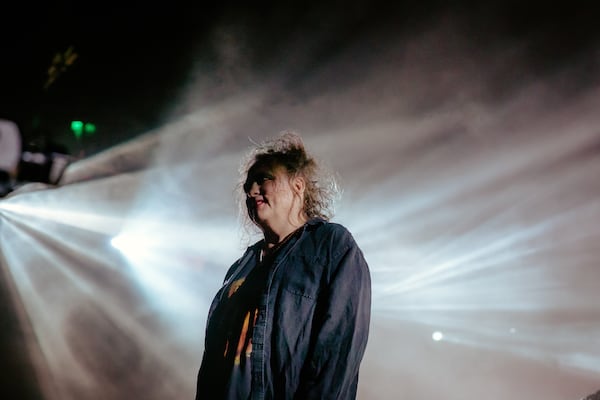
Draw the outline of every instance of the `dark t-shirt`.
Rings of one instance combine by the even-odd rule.
[[[266,259],[261,263],[258,259],[250,263],[225,290],[221,300],[215,309],[207,331],[207,353],[212,361],[210,368],[211,382],[216,399],[249,399],[251,391],[251,368],[250,357],[252,349],[252,337],[259,299],[264,289],[271,262]]]
[[[251,359],[253,330],[258,312],[260,297],[264,293],[268,274],[278,253],[286,253],[294,241],[289,239],[296,237],[300,228],[287,237],[280,245],[272,249],[262,260],[261,252],[257,250],[256,259],[248,261],[241,271],[237,272],[234,280],[220,292],[220,298],[208,322],[206,333],[205,352],[200,371],[198,383],[197,399],[214,399],[243,400],[250,399],[251,391]]]

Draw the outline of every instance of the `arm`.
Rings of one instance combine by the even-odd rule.
[[[332,259],[326,284],[319,297],[315,314],[309,355],[303,368],[301,384],[295,399],[353,399],[356,395],[359,368],[366,346],[369,328],[371,300],[371,285],[368,267],[361,251],[351,237]]]

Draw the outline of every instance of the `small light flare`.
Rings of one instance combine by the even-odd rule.
[[[432,334],[432,339],[435,341],[441,341],[443,339],[443,335],[442,332],[438,331],[437,331]]]

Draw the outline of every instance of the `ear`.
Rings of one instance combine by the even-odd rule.
[[[292,190],[302,198],[306,187],[305,180],[302,176],[298,176],[292,179]]]

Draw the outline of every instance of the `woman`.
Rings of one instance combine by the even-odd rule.
[[[360,365],[365,349],[369,330],[371,293],[369,269],[362,253],[349,232],[341,225],[328,222],[333,192],[320,178],[316,162],[306,152],[301,138],[294,133],[285,133],[278,138],[255,149],[242,172],[246,211],[250,221],[262,231],[264,238],[248,248],[244,254],[227,272],[223,286],[218,292],[209,310],[203,358],[198,376],[196,399],[355,399]]]

